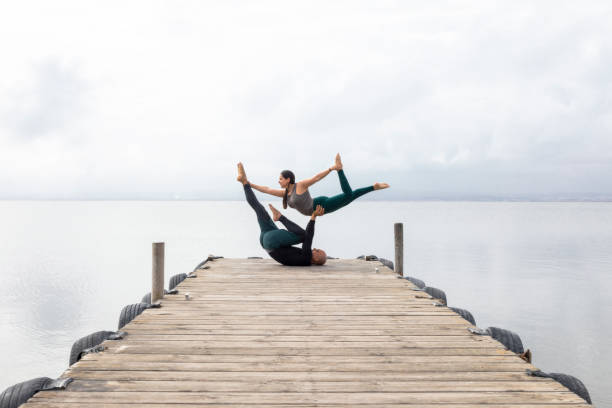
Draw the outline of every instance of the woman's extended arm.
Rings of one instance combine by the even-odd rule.
[[[279,197],[283,197],[285,192],[285,190],[279,190],[273,189],[269,187],[256,185],[251,182],[249,182],[252,188],[263,193],[269,194],[272,195]]]
[[[296,189],[298,194],[303,194],[310,186],[319,181],[329,174],[334,170],[333,167],[331,167],[319,173],[313,177],[311,178],[300,181],[296,184]]]

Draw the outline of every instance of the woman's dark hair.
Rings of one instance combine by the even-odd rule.
[[[280,175],[284,178],[288,178],[290,179],[290,183],[289,185],[295,184],[295,176],[293,172],[289,170],[283,170]],[[283,208],[285,209],[287,208],[288,194],[289,190],[289,186],[287,186],[285,190],[284,196],[283,199]]]

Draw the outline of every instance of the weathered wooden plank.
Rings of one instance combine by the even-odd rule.
[[[328,317],[333,316],[457,316],[454,312],[441,308],[419,311],[414,311],[410,310],[393,312],[385,311],[373,311],[327,310],[302,311],[298,309],[287,311],[279,310],[275,311],[255,310],[230,310],[206,311],[198,312],[190,308],[181,311],[178,307],[171,310],[167,309],[149,309],[144,311],[142,315],[149,316],[162,316],[171,317],[175,316],[184,319],[191,317],[200,319],[202,315],[219,317],[224,316],[232,317],[235,316],[262,316],[267,318],[269,316],[324,316]]]
[[[392,321],[385,321],[377,323],[375,321],[353,322],[349,320],[331,321],[298,320],[292,321],[273,319],[269,321],[256,321],[240,319],[227,321],[211,320],[195,320],[179,321],[172,319],[157,320],[144,318],[135,320],[125,326],[126,330],[145,330],[149,327],[157,327],[169,329],[175,328],[214,329],[269,330],[279,329],[286,330],[298,329],[329,330],[402,330],[459,330],[463,332],[473,325],[462,319],[447,319],[438,324],[396,322]],[[436,320],[442,320],[438,316]]]
[[[19,408],[62,408],[67,407],[90,408],[119,408],[127,406],[133,408],[150,408],[152,404],[144,403],[110,403],[101,401],[91,402],[67,402],[59,403],[46,400],[41,401],[33,401],[23,405]],[[384,408],[399,408],[414,407],[415,405],[407,403],[399,404],[369,404],[365,400],[363,403],[350,405],[340,404],[303,404],[299,403],[295,404],[256,404],[251,403],[247,404],[232,404],[231,408],[248,408],[255,407],[268,408],[272,406],[276,408],[353,408],[356,406]],[[592,408],[592,406],[587,404],[539,404],[486,404],[486,408],[506,408],[510,407],[517,408]],[[174,408],[228,408],[227,404],[174,403],[164,403],[163,407]],[[444,404],[444,408],[483,408],[482,404]],[[419,403],[417,407],[424,408],[439,408],[441,404],[423,404]]]
[[[274,316],[287,316],[304,315],[317,316],[321,315],[330,316],[406,316],[421,315],[425,316],[434,315],[455,315],[454,312],[448,309],[434,306],[394,311],[389,310],[386,308],[367,308],[361,307],[354,309],[341,307],[333,308],[312,308],[306,307],[302,308],[297,305],[289,310],[285,310],[278,308],[263,308],[260,310],[249,310],[233,307],[213,309],[206,306],[199,310],[199,315],[219,316],[223,315],[232,316],[251,316],[255,315]],[[165,315],[169,316],[190,315],[198,315],[193,309],[193,305],[186,305],[187,301],[185,304],[179,305],[172,308],[159,308],[149,309],[145,311],[146,315]]]
[[[387,291],[385,288],[372,288],[371,290],[351,291],[340,289],[333,291],[329,289],[314,290],[313,292],[295,291],[287,289],[282,297],[275,298],[276,291],[252,290],[246,288],[241,291],[226,292],[215,290],[204,291],[185,289],[181,289],[178,294],[164,297],[163,303],[186,303],[182,295],[188,292],[195,297],[188,302],[195,303],[220,304],[227,301],[234,301],[242,296],[262,296],[262,300],[245,299],[250,304],[278,304],[282,303],[289,304],[299,303],[304,305],[313,304],[377,304],[382,305],[400,302],[407,305],[428,305],[434,299],[423,292],[416,292],[412,294],[401,293],[407,289],[402,289],[396,296],[392,296],[366,299],[362,302],[357,302],[353,299],[369,294],[373,290]],[[274,290],[281,290],[281,287]],[[353,300],[349,299],[352,295]]]
[[[207,302],[197,302],[196,300],[182,301],[171,303],[166,302],[163,306],[172,305],[173,309],[181,312],[190,311],[196,306],[201,313],[221,311],[242,311],[249,310],[256,307],[258,311],[275,311],[285,308],[289,308],[300,311],[341,311],[364,312],[383,311],[390,315],[390,308],[399,305],[396,303],[379,305],[373,304],[350,304],[346,305],[338,304],[311,304],[294,303],[293,305],[287,304],[257,304],[259,305],[235,303],[237,304],[211,304]],[[417,312],[443,312],[450,313],[446,309],[434,306],[431,301],[426,304],[415,304],[409,305],[410,309]],[[164,307],[158,310],[163,311]]]
[[[222,347],[211,347],[201,344],[185,346],[184,344],[165,344],[145,343],[127,344],[123,342],[106,342],[107,352],[123,354],[164,354],[171,353],[175,354],[206,355],[249,355],[308,356],[471,356],[494,355],[516,355],[512,352],[493,347],[489,348],[459,348],[455,347],[423,348],[411,347],[381,348],[374,345],[370,347],[319,347],[315,348],[293,347],[254,347],[250,345],[246,347],[236,347],[226,344]]]
[[[432,342],[422,341],[390,342],[365,341],[343,342],[331,342],[311,341],[307,342],[293,341],[280,342],[271,340],[269,341],[253,342],[237,341],[230,342],[226,341],[209,341],[205,343],[201,341],[185,340],[180,341],[164,340],[147,341],[141,337],[137,340],[128,338],[121,341],[123,345],[138,345],[142,347],[148,347],[155,343],[169,347],[211,347],[215,348],[226,347],[244,347],[261,348],[280,347],[305,348],[367,348],[378,347],[382,351],[390,349],[415,348],[491,348],[496,349],[500,347],[499,343],[487,339],[478,342],[467,341],[463,342],[451,341],[440,341]]]
[[[348,335],[353,334],[368,335],[409,333],[413,335],[418,335],[430,332],[436,334],[454,333],[458,335],[467,334],[466,325],[439,325],[435,326],[423,325],[404,325],[400,326],[393,324],[376,326],[347,324],[341,325],[290,324],[278,325],[268,324],[252,325],[248,326],[244,325],[202,324],[171,324],[140,323],[127,326],[126,330],[133,334],[139,334],[167,332],[181,332],[186,331],[193,333],[202,332],[202,334],[208,333],[221,334],[257,334],[262,333],[271,334],[318,335],[324,334],[331,335]]]
[[[94,402],[102,400],[109,402],[134,402],[155,404],[176,402],[193,403],[200,403],[204,402],[234,404],[264,403],[273,404],[289,404],[298,401],[303,403],[332,404],[359,404],[366,400],[369,404],[382,403],[404,403],[415,404],[420,403],[439,404],[454,403],[477,404],[495,404],[503,403],[507,404],[544,403],[584,403],[581,399],[571,392],[517,392],[511,391],[501,392],[353,392],[321,393],[317,392],[293,393],[286,392],[272,393],[261,392],[253,393],[245,392],[235,393],[225,392],[221,393],[213,392],[76,392],[62,391],[42,391],[34,395],[33,400],[46,400],[61,397],[63,401],[84,402]]]
[[[69,376],[77,379],[122,380],[148,381],[153,380],[182,381],[235,381],[239,382],[278,381],[305,381],[309,382],[332,381],[338,382],[353,381],[481,381],[518,382],[538,382],[548,380],[529,376],[522,372],[503,371],[499,372],[484,371],[478,372],[461,371],[437,372],[433,371],[425,372],[391,372],[377,371],[355,372],[281,372],[255,372],[243,371],[239,372],[227,371],[207,372],[185,371],[129,371],[89,370],[77,367],[71,367],[63,376]]]
[[[293,303],[297,301],[306,302],[335,303],[335,302],[358,303],[371,301],[374,302],[383,302],[402,301],[419,303],[424,302],[426,298],[416,298],[417,295],[424,296],[424,293],[418,292],[411,293],[410,289],[406,291],[395,294],[389,294],[382,291],[375,295],[371,292],[364,295],[358,299],[352,296],[344,294],[340,289],[335,294],[321,294],[315,291],[307,296],[299,294],[290,294],[278,292],[272,292],[268,294],[256,296],[251,294],[246,290],[237,294],[220,294],[215,291],[207,291],[198,286],[195,293],[200,293],[200,301],[217,302],[234,301],[239,298],[247,303],[266,303],[270,302]],[[175,295],[166,295],[163,300],[179,300],[184,290]]]
[[[357,330],[348,328],[344,330],[316,329],[284,329],[277,326],[272,329],[262,330],[258,330],[254,329],[248,330],[237,329],[233,330],[225,329],[191,329],[188,327],[168,328],[162,325],[143,329],[129,329],[129,334],[141,336],[152,335],[206,335],[258,336],[298,336],[302,337],[307,336],[314,337],[321,336],[325,337],[336,336],[402,336],[463,336],[465,329],[461,328],[455,329],[401,329]]]
[[[137,337],[139,341],[183,341],[195,341],[208,342],[212,341],[216,342],[225,341],[231,342],[235,341],[244,342],[266,342],[272,340],[276,342],[335,342],[339,343],[350,342],[363,342],[367,341],[376,342],[387,342],[391,343],[396,342],[406,343],[413,342],[450,342],[452,341],[471,344],[478,343],[483,343],[483,340],[475,339],[467,334],[463,335],[442,334],[434,335],[371,335],[367,336],[357,335],[336,335],[332,336],[320,335],[273,335],[269,334],[263,335],[223,335],[195,334],[177,333],[175,334],[141,334]],[[126,338],[126,343],[131,340]]]
[[[523,364],[519,361],[503,363],[497,362],[430,362],[422,363],[418,362],[408,363],[335,363],[331,364],[322,362],[314,363],[268,362],[260,362],[220,363],[212,362],[204,363],[182,362],[146,362],[124,361],[108,361],[102,359],[93,361],[81,360],[74,365],[72,369],[123,371],[121,370],[140,371],[196,371],[200,372],[211,371],[262,371],[271,372],[292,371],[355,372],[378,371],[394,372],[465,371],[524,372],[526,368],[534,369],[533,366]]]
[[[400,327],[407,326],[422,325],[434,327],[438,324],[443,325],[452,324],[461,325],[466,328],[472,325],[458,315],[406,316],[362,316],[358,319],[348,316],[260,316],[256,315],[250,316],[213,316],[209,315],[201,316],[160,316],[140,315],[131,324],[147,323],[160,324],[208,324],[255,325],[264,324],[269,325],[273,324],[284,325],[306,324],[331,327],[343,325],[363,325],[384,326],[395,325]]]
[[[522,361],[518,356],[511,354],[475,356],[423,356],[419,355],[405,356],[382,356],[378,355],[372,356],[357,355],[351,356],[326,356],[274,355],[246,355],[236,354],[222,355],[172,354],[148,354],[106,353],[92,353],[82,357],[81,361],[126,362],[165,362],[172,361],[209,363],[214,362],[218,363],[225,362],[241,363],[246,362],[252,363],[257,362],[292,363],[324,363],[328,364],[345,363],[448,363],[456,362],[469,363],[485,362],[490,363],[496,362],[503,363],[518,363]]]
[[[307,381],[277,381],[271,382],[263,377],[257,381],[249,382],[192,380],[180,381],[148,381],[84,380],[76,380],[68,386],[71,392],[137,391],[170,392],[337,392],[477,392],[502,392],[511,389],[516,392],[536,391],[549,392],[566,392],[565,388],[555,381],[539,382],[522,381],[518,382],[482,381],[457,381],[453,382],[425,381],[351,381],[344,382],[330,381],[313,382]]]

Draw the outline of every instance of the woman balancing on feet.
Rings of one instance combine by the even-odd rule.
[[[324,210],[326,215],[347,205],[361,196],[372,191],[388,188],[390,186],[386,183],[375,183],[374,185],[362,188],[356,190],[352,190],[344,173],[340,155],[336,154],[335,164],[329,168],[311,178],[300,181],[296,183],[294,173],[288,170],[281,171],[278,183],[283,189],[274,189],[249,182],[252,188],[261,192],[279,197],[283,197],[283,208],[291,207],[296,209],[301,213],[305,215],[311,215],[314,209],[320,205]],[[325,177],[334,170],[337,171],[340,182],[342,193],[331,197],[323,196],[318,196],[313,199],[310,194],[308,188]]]

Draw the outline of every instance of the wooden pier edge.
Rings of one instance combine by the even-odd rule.
[[[284,267],[270,260],[244,259],[219,259],[207,264],[209,269],[195,271],[197,276],[178,284],[179,295],[164,295],[161,308],[147,309],[123,328],[129,335],[122,340],[104,342],[105,352],[86,355],[61,375],[75,379],[65,390],[37,392],[22,408],[88,407],[284,407],[476,407],[591,407],[583,400],[552,379],[529,377],[524,370],[535,368],[488,336],[476,336],[466,329],[472,325],[447,307],[435,306],[428,294],[414,290],[414,285],[377,261],[351,260],[331,260],[324,266],[302,267]]]

